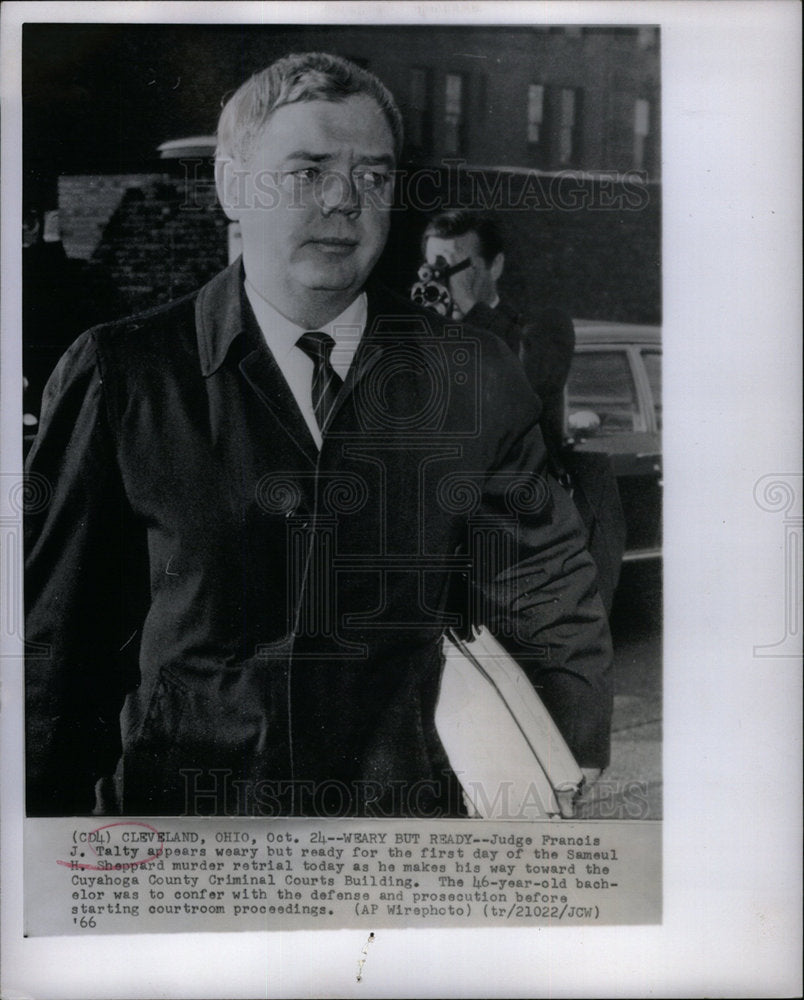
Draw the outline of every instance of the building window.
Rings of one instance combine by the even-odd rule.
[[[578,140],[580,117],[580,91],[568,88],[561,89],[560,112],[559,149],[559,162],[563,165],[572,163],[578,156]]]
[[[540,84],[532,84],[528,86],[527,103],[527,140],[529,144],[537,144],[541,142],[543,137],[545,87]]]
[[[639,170],[645,169],[645,151],[646,139],[650,131],[650,103],[643,99],[636,99],[634,106],[634,124],[633,128],[634,136],[634,169]]]
[[[463,122],[464,90],[463,76],[456,74],[447,74],[445,90],[445,113],[444,150],[447,155],[453,155],[461,152],[461,135]]]
[[[643,25],[638,27],[637,39],[638,49],[647,50],[655,48],[657,43],[657,29],[652,26]]]
[[[430,137],[429,133],[430,129],[430,73],[425,69],[413,67],[409,73],[409,102],[408,127],[408,137],[411,147],[419,151],[424,149],[429,145]]]

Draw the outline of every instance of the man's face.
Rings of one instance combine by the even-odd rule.
[[[369,96],[355,95],[341,102],[313,101],[282,106],[273,113],[245,164],[235,163],[226,196],[229,215],[240,220],[247,274],[256,287],[277,309],[301,325],[322,321],[320,317],[340,305],[340,312],[358,294],[382,250],[388,235],[393,188],[394,147],[391,131],[378,104]]]
[[[493,303],[497,296],[496,284],[502,269],[502,257],[501,253],[490,265],[482,256],[479,238],[476,233],[470,232],[454,238],[428,237],[425,247],[425,255],[428,263],[434,264],[439,256],[444,258],[449,265],[457,264],[468,258],[471,262],[470,266],[454,275],[449,280],[450,291],[459,311],[464,315],[477,302]]]

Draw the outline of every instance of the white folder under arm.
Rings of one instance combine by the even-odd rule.
[[[524,671],[483,626],[469,642],[452,635],[444,639],[445,661],[435,719],[438,733],[470,806],[483,819],[533,820],[557,817],[572,818],[584,777],[565,741]]]

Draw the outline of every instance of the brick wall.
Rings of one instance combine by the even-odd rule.
[[[158,174],[67,177],[61,178],[59,188],[63,241],[68,255],[88,259],[103,267],[118,291],[126,311],[136,311],[167,302],[199,287],[227,263],[227,220],[216,202],[209,177],[187,178]]]
[[[126,191],[159,180],[159,176],[144,176],[140,174],[124,174],[120,175],[95,175],[61,176],[58,181],[59,216],[63,242],[68,257],[86,260],[90,260],[101,241],[105,229],[111,217],[120,205]]]

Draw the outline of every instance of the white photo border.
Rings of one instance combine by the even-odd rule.
[[[3,472],[19,469],[19,200],[19,30],[24,21],[265,22],[659,24],[662,50],[664,343],[666,412],[664,925],[657,927],[625,927],[382,931],[368,952],[362,982],[355,975],[365,942],[364,931],[29,939],[22,938],[22,673],[14,656],[2,658],[2,997],[213,997],[384,996],[780,996],[800,993],[800,657],[756,655],[792,626],[783,616],[791,584],[785,573],[785,513],[764,502],[763,476],[789,483],[800,473],[801,223],[800,7],[795,1],[636,3],[171,3],[4,4],[2,11],[2,416]],[[2,583],[21,586],[19,573]]]

